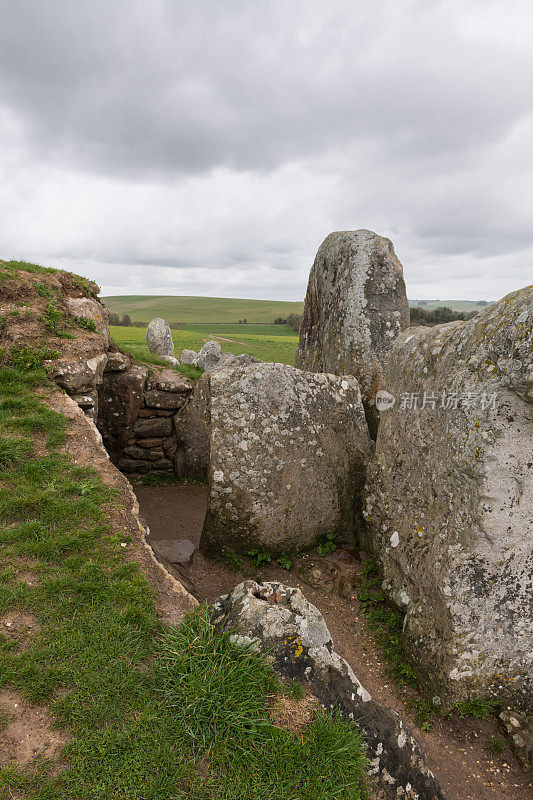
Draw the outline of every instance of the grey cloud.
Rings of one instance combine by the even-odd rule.
[[[524,97],[533,60],[528,51],[516,51],[511,41],[488,54],[488,43],[479,37],[464,37],[460,3],[372,2],[337,2],[329,13],[325,3],[293,2],[240,3],[233,0],[139,3],[128,0],[82,3],[63,0],[4,3],[0,38],[1,94],[5,103],[24,119],[29,146],[61,161],[132,177],[158,175],[170,180],[174,175],[203,172],[222,164],[237,169],[271,169],[291,159],[309,157],[354,141],[378,143],[387,157],[426,165],[428,160],[444,157],[455,164],[484,143],[496,140],[524,115]]]
[[[51,263],[71,262],[98,273],[109,286],[151,290],[168,288],[277,297],[303,297],[309,267],[319,243],[331,230],[368,227],[392,237],[415,293],[479,295],[474,276],[483,274],[484,290],[494,296],[531,280],[533,99],[529,85],[533,62],[528,32],[533,16],[530,4],[519,0],[382,0],[311,0],[243,2],[236,0],[79,0],[0,0],[0,166],[4,190],[0,203],[0,255],[16,254]]]

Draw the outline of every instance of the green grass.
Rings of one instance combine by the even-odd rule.
[[[376,564],[372,559],[367,559],[362,569],[363,580],[358,591],[358,598],[360,602],[360,612],[364,615],[380,646],[387,664],[387,672],[399,688],[408,686],[413,689],[419,689],[419,677],[408,661],[406,652],[401,639],[404,615],[395,608],[388,604],[386,596],[382,590]]]
[[[42,629],[22,648],[0,635],[0,689],[7,687],[22,694],[30,702],[48,706],[53,723],[71,736],[58,764],[42,761],[24,768],[0,765],[0,799],[22,796],[28,800],[109,800],[262,800],[273,795],[280,800],[356,799],[364,797],[365,763],[360,733],[354,725],[319,712],[300,735],[294,734],[271,723],[266,712],[272,695],[285,692],[265,659],[231,642],[229,634],[214,631],[207,608],[201,606],[176,629],[166,629],[156,617],[152,589],[122,545],[135,548],[125,533],[114,532],[109,525],[109,503],[119,504],[119,496],[105,487],[95,470],[76,466],[58,449],[64,439],[66,420],[47,407],[40,393],[46,378],[42,368],[19,369],[8,366],[0,370],[0,463],[3,475],[0,490],[0,615],[18,609],[35,617]],[[17,579],[18,571],[30,568],[36,577],[31,585]],[[34,453],[33,436],[46,444]]]
[[[34,274],[50,274],[57,273],[58,269],[45,267],[30,262],[13,260],[0,260],[0,269],[14,274],[22,270]]]
[[[132,320],[149,322],[154,317],[161,316],[169,322],[209,322],[213,320],[219,323],[237,323],[241,319],[247,319],[248,323],[273,323],[277,317],[286,317],[291,313],[301,314],[303,310],[303,302],[190,296],[147,296],[139,295],[127,296],[105,296],[102,299],[111,312],[117,313],[122,317],[124,313],[129,314]]]
[[[250,325],[208,325],[194,326],[189,324],[172,331],[176,357],[184,349],[190,349],[198,352],[206,341],[217,335],[233,341],[220,341],[222,352],[230,352],[236,355],[247,352],[263,361],[294,364],[294,357],[298,341],[298,335],[285,325],[254,326]],[[149,353],[146,344],[146,328],[112,326],[110,329],[112,338],[118,346],[131,353],[137,360],[149,363],[160,363],[159,359]]]

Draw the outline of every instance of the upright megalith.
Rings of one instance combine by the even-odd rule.
[[[384,585],[406,612],[404,635],[407,648],[434,693],[448,700],[490,694],[522,707],[531,699],[533,635],[531,625],[533,574],[533,286],[510,294],[468,322],[457,322],[434,328],[416,328],[401,336],[393,346],[385,373],[386,390],[396,399],[392,409],[382,413],[374,456],[368,468],[367,498],[368,546],[381,562]]]
[[[377,416],[373,408],[376,391],[383,387],[382,371],[393,341],[409,323],[409,306],[407,300],[402,266],[396,255],[391,241],[368,230],[332,232],[320,246],[310,273],[295,363],[300,369],[326,373],[355,375],[360,382],[363,401],[374,430]]]
[[[311,546],[322,536],[331,533],[346,541],[354,541],[354,516],[359,508],[366,464],[373,450],[365,420],[356,378],[304,372],[283,364],[262,363],[214,370],[205,378],[204,397],[209,437],[209,499],[201,546],[207,552],[216,552],[226,548],[241,552],[254,548],[275,553]]]
[[[163,318],[154,318],[147,327],[146,340],[149,351],[160,356],[174,357],[174,346],[172,338],[170,326]]]

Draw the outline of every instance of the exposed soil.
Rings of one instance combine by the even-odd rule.
[[[362,564],[348,554],[336,553],[322,560],[312,554],[300,559],[290,571],[273,564],[257,569],[247,559],[243,570],[231,570],[225,563],[205,557],[200,551],[195,551],[189,568],[180,567],[176,573],[200,601],[210,601],[228,592],[243,579],[276,580],[301,588],[307,599],[319,608],[325,619],[334,641],[337,652],[347,660],[364,686],[378,701],[400,713],[408,722],[424,747],[429,765],[453,800],[525,800],[532,796],[533,782],[523,771],[510,750],[506,749],[502,757],[491,757],[483,747],[493,737],[504,738],[494,719],[437,719],[429,731],[420,730],[404,701],[409,698],[409,690],[401,691],[390,681],[378,646],[371,630],[359,612],[359,604],[348,582],[340,582],[343,598],[338,593],[342,562],[350,563],[350,570],[359,569]],[[180,483],[174,485],[151,487],[138,484],[133,487],[139,502],[141,517],[150,527],[150,540],[189,538],[198,546],[207,504],[207,487],[195,484]],[[311,562],[324,566],[324,562],[329,562],[331,579],[318,586],[302,582],[302,575],[314,582]]]
[[[51,758],[55,756],[68,740],[67,735],[52,728],[49,714],[43,707],[29,704],[16,692],[5,689],[0,692],[0,712],[4,718],[8,719],[7,725],[0,730],[0,764],[5,765],[12,763],[23,765],[36,758]]]

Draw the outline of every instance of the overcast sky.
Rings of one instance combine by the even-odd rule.
[[[303,300],[309,270],[320,242],[333,230],[368,228],[390,237],[403,264],[410,298],[494,299],[533,281],[533,2],[525,0],[191,0],[0,0],[0,257],[24,259],[74,270],[97,280],[105,294],[191,294]]]

